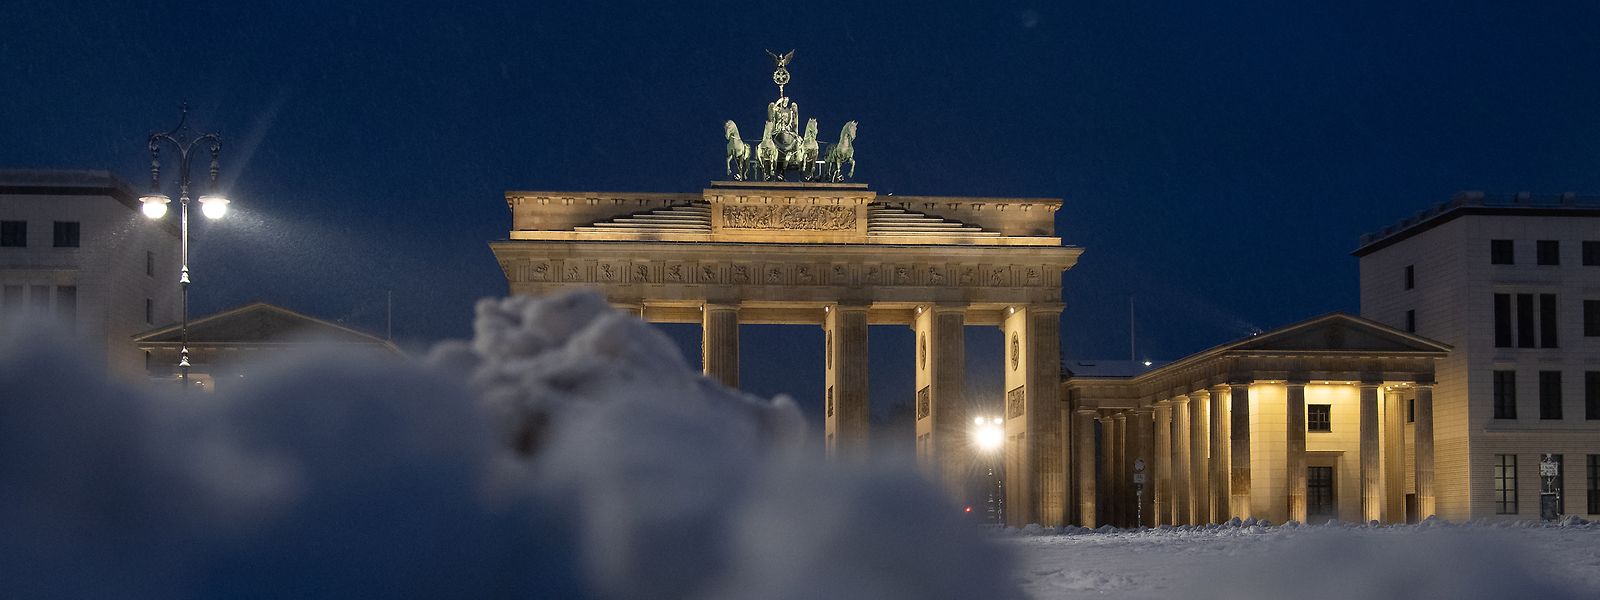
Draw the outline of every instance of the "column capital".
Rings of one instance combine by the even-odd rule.
[[[1094,417],[1098,413],[1097,409],[1083,408],[1079,408],[1074,411],[1076,415],[1087,417]]]
[[[965,303],[936,303],[929,305],[924,305],[922,309],[936,313],[948,313],[959,312],[963,314],[969,310],[970,306]]]
[[[1431,390],[1435,385],[1435,383],[1431,381],[1425,382],[1414,382],[1414,387],[1420,390],[1425,388]]]
[[[1119,411],[1112,416],[1113,419],[1120,420],[1126,420],[1127,416],[1128,416],[1126,411]]]
[[[1230,389],[1231,392],[1237,392],[1241,389],[1248,390],[1249,386],[1254,383],[1254,379],[1232,379],[1226,384]]]
[[[835,310],[844,311],[865,311],[870,309],[870,302],[862,301],[837,301],[824,306],[824,311],[831,311]]]
[[[1358,388],[1363,390],[1368,389],[1376,389],[1382,386],[1381,382],[1366,381],[1362,381],[1357,384]]]
[[[1300,387],[1302,388],[1308,385],[1308,381],[1304,379],[1290,379],[1285,381],[1285,385],[1289,387]]]
[[[1191,392],[1185,396],[1194,401],[1197,401],[1209,399],[1210,393],[1209,389],[1204,388]]]
[[[1168,400],[1171,404],[1176,405],[1182,405],[1190,403],[1190,399],[1188,395],[1178,395],[1174,396]]]
[[[702,303],[701,308],[702,312],[719,311],[738,311],[742,306],[737,302],[731,303],[706,301]]]

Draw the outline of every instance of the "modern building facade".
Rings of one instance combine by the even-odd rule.
[[[1495,199],[1480,193],[1465,193],[1364,238],[1355,252],[1360,264],[1360,315],[1449,344],[1455,349],[1439,363],[1434,397],[1437,450],[1436,478],[1439,515],[1449,519],[1529,519],[1538,517],[1546,480],[1540,463],[1553,462],[1559,475],[1548,482],[1563,492],[1557,508],[1563,514],[1600,515],[1600,199],[1585,199],[1569,194],[1541,199],[1527,194]]]
[[[1434,514],[1433,388],[1435,364],[1450,351],[1443,344],[1353,316],[1335,313],[1228,343],[1167,364],[1133,372],[1106,373],[1093,364],[1073,363],[1063,384],[1063,419],[1070,421],[1070,478],[1075,511],[1072,521],[1081,525],[1151,526],[1216,523],[1237,517],[1285,521],[1407,522]]]
[[[143,373],[145,356],[133,344],[132,336],[154,325],[178,320],[178,232],[170,220],[154,223],[140,214],[138,196],[129,186],[106,171],[61,170],[0,170],[0,313],[7,319],[52,319],[105,356],[110,372],[135,378]]]

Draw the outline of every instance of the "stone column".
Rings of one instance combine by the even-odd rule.
[[[1434,425],[1432,407],[1432,383],[1420,383],[1416,387],[1414,443],[1415,447],[1415,470],[1416,502],[1419,520],[1436,515],[1436,501],[1434,487]]]
[[[1287,386],[1286,426],[1287,494],[1288,519],[1304,523],[1307,518],[1307,474],[1305,381],[1288,381]]]
[[[1074,444],[1073,455],[1076,466],[1078,507],[1078,524],[1084,527],[1093,528],[1098,526],[1096,515],[1096,477],[1094,431],[1096,412],[1092,410],[1080,409],[1073,414],[1074,424],[1073,440]]]
[[[1401,523],[1406,520],[1404,500],[1404,431],[1406,414],[1405,401],[1399,392],[1390,391],[1385,393],[1385,427],[1383,435],[1383,444],[1384,452],[1383,465],[1386,506],[1385,522]]]
[[[1172,460],[1172,446],[1171,407],[1169,402],[1162,401],[1155,404],[1154,445],[1155,459],[1154,463],[1153,514],[1153,525],[1172,524],[1171,476]]]
[[[1009,309],[1002,325],[1004,344],[1002,349],[1005,389],[1006,464],[1018,467],[1007,474],[1008,524],[1019,527],[1032,522],[1054,527],[1063,524],[1066,513],[1066,466],[1061,457],[1064,443],[1058,415],[1061,407],[1060,332],[1061,305],[1041,304]]]
[[[825,392],[824,397],[825,435],[828,455],[832,457],[842,453],[864,458],[867,452],[870,423],[868,388],[868,311],[866,305],[840,304],[825,308],[824,322],[825,344]]]
[[[1233,517],[1248,518],[1252,516],[1251,497],[1251,469],[1249,383],[1230,383],[1230,390],[1230,496],[1230,508]]]
[[[1382,521],[1383,503],[1380,470],[1380,445],[1378,403],[1378,384],[1364,382],[1359,385],[1359,451],[1360,479],[1362,495],[1362,512],[1364,522]]]
[[[1102,524],[1116,524],[1116,507],[1118,503],[1114,476],[1115,468],[1115,452],[1114,448],[1115,432],[1114,419],[1109,413],[1097,419],[1100,427],[1099,438],[1100,443],[1099,464],[1099,476],[1101,500],[1096,521]]]
[[[706,376],[728,387],[737,389],[739,384],[739,309],[737,305],[706,303],[702,308],[702,356],[703,371]]]
[[[1145,527],[1152,526],[1154,518],[1152,472],[1154,454],[1153,441],[1153,424],[1154,410],[1149,408],[1135,409],[1130,436],[1133,460],[1130,460],[1130,474],[1142,477],[1143,482],[1134,481],[1136,508],[1133,522],[1136,526]],[[1145,468],[1141,472],[1134,466],[1141,463]]]
[[[968,439],[971,423],[964,397],[964,306],[937,305],[919,308],[914,327],[916,332],[916,428],[919,461],[933,473],[938,475],[958,502],[966,503],[973,489],[974,457]]]
[[[1133,461],[1128,454],[1128,427],[1131,423],[1125,410],[1114,418],[1117,423],[1117,440],[1113,443],[1117,449],[1117,459],[1114,472],[1109,475],[1113,482],[1117,482],[1117,521],[1117,526],[1128,526],[1128,523],[1133,523],[1133,480],[1128,476],[1133,468]]]
[[[1192,494],[1192,453],[1190,402],[1186,395],[1172,397],[1174,438],[1174,491],[1175,513],[1174,524],[1194,524],[1194,506]]]
[[[1219,523],[1229,519],[1229,505],[1227,457],[1228,453],[1226,431],[1226,388],[1220,387],[1211,391],[1208,410],[1209,426],[1209,469],[1208,479],[1211,495],[1209,500],[1210,508],[1210,521]]]
[[[1202,524],[1209,522],[1210,510],[1209,500],[1210,496],[1209,474],[1210,470],[1208,454],[1209,442],[1209,390],[1201,390],[1189,394],[1191,423],[1191,495],[1193,506],[1193,523]]]

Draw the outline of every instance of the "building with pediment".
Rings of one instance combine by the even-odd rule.
[[[1407,522],[1434,514],[1434,366],[1451,351],[1447,345],[1351,315],[1334,313],[1218,346],[1171,363],[1129,371],[1122,365],[1072,364],[1063,385],[1064,411],[1071,416],[1071,476],[1077,524],[1135,526],[1202,524],[1254,517],[1278,523],[1294,521]]]
[[[290,353],[315,347],[334,348],[348,355],[394,357],[403,354],[389,340],[264,302],[254,303],[195,318],[189,322],[188,345],[192,365],[188,378],[195,387],[208,391],[257,374],[261,366]],[[179,324],[173,323],[134,335],[131,342],[143,353],[145,376],[154,381],[176,382],[179,351],[183,344]]]

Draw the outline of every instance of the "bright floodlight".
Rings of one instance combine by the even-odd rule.
[[[992,451],[998,449],[1002,445],[1004,433],[1000,428],[991,426],[979,427],[975,433],[975,441],[978,448],[984,451]]]
[[[140,199],[142,205],[141,210],[148,218],[155,219],[161,218],[167,212],[167,205],[171,200],[165,195],[154,193],[143,195]]]
[[[1003,419],[999,417],[994,417],[992,420],[993,424],[998,425],[1002,425],[1003,423]]]
[[[976,417],[974,420],[975,425],[983,425],[986,423],[986,419],[983,417]]]
[[[227,211],[229,200],[220,195],[212,194],[200,196],[199,201],[201,204],[203,213],[207,218],[216,219],[223,217]]]

